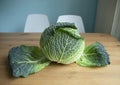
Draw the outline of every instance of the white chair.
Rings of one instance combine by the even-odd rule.
[[[60,17],[59,15],[57,22],[65,22],[74,23],[77,28],[77,29],[79,33],[85,33],[85,30],[82,18],[80,17],[82,16],[72,15],[61,15]]]
[[[32,14],[28,15],[25,26],[24,31],[25,32],[43,32],[44,30],[45,29],[50,26],[50,24],[47,16],[43,14]]]

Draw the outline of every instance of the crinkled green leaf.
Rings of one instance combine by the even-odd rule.
[[[90,45],[85,48],[84,52],[80,58],[80,59],[76,61],[77,64],[81,66],[104,66],[110,64],[109,57],[109,56],[104,47],[101,43],[97,42],[95,43]]]
[[[78,60],[82,53],[84,49],[85,45],[84,38],[80,36],[78,32],[77,33],[77,29],[73,24],[67,23],[57,23],[56,25],[48,27],[42,34],[41,36],[40,43],[40,44],[42,51],[49,60],[59,63],[66,64],[72,63],[77,60]]]
[[[14,77],[18,77],[23,76],[21,77],[26,77],[30,74],[37,72],[41,70],[45,67],[49,65],[50,63],[51,62],[47,59],[46,58],[43,54],[39,47],[33,46],[28,46],[20,45],[22,46],[12,47],[14,48],[10,49],[9,54],[9,62],[12,69],[12,73]]]

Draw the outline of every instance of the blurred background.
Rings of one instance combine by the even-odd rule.
[[[115,19],[115,14],[117,2],[118,1],[120,0],[0,0],[0,32],[23,32],[24,30],[26,20],[28,15],[31,14],[45,14],[48,16],[50,23],[51,24],[55,24],[58,17],[58,16],[63,15],[69,14],[72,15],[79,15],[82,17],[85,28],[85,31],[89,33],[95,32],[106,33],[111,33],[113,27],[114,17]]]

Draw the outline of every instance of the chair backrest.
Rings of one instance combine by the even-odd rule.
[[[32,14],[28,15],[25,26],[24,31],[25,32],[43,32],[45,28],[49,27],[50,25],[49,21],[47,16],[43,14]]]
[[[81,33],[85,33],[85,30],[82,18],[80,17],[82,16],[74,15],[61,15],[60,17],[59,15],[57,22],[65,22],[74,23],[77,28],[78,32]]]

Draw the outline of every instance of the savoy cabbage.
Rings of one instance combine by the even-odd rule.
[[[75,62],[79,65],[82,66],[87,66],[91,67],[100,66],[105,66],[109,64],[110,64],[109,56],[107,52],[102,44],[98,42],[92,44],[88,46],[85,46],[85,41],[83,37],[77,32],[77,29],[74,24],[70,23],[57,23],[54,25],[52,25],[46,29],[44,31],[41,35],[40,42],[40,48],[36,46],[28,46],[22,45],[11,48],[8,55],[9,60],[11,68],[12,68],[12,73],[14,77],[26,77],[30,74],[37,72],[41,70],[47,66],[52,62],[55,62],[63,64],[69,64]]]
[[[55,62],[65,64],[69,64],[74,62],[79,59],[81,55],[83,52],[85,46],[85,42],[83,37],[81,37],[77,31],[77,29],[73,24],[63,23],[65,24],[59,23],[57,23],[57,24],[50,27],[43,32],[41,36],[40,43],[41,49],[42,51],[49,60]]]

